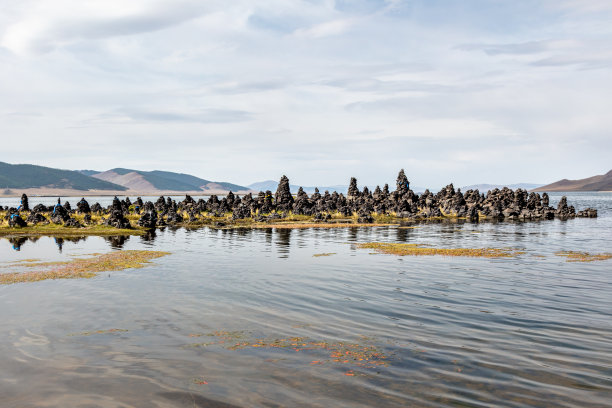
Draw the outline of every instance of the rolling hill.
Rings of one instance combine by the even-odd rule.
[[[15,189],[45,188],[54,189],[68,189],[81,191],[98,190],[124,191],[128,188],[107,181],[90,177],[77,171],[63,170],[28,164],[12,164],[0,162],[0,188]]]
[[[121,168],[117,168],[91,175],[94,178],[121,185],[130,190],[151,192],[160,191],[194,192],[201,191],[205,193],[209,191],[233,191],[233,192],[250,190],[246,187],[226,182],[216,182],[203,179],[187,174],[162,171],[143,171]]]
[[[477,189],[481,192],[486,192],[490,190],[494,190],[495,188],[502,189],[503,187],[507,187],[514,190],[521,188],[521,189],[530,190],[538,188],[542,186],[542,184],[528,183],[519,183],[515,184],[511,184],[507,185],[499,184],[479,184],[461,187],[461,190],[465,192],[466,191],[471,189],[473,190]]]
[[[578,180],[572,180],[564,179],[551,184],[534,189],[534,191],[586,191],[612,191],[612,169],[608,173]]]

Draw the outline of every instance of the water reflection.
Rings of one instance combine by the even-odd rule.
[[[86,241],[93,238],[96,239],[100,237],[79,236],[77,237],[49,237],[52,241],[57,249],[57,253],[62,253],[67,242],[75,244]],[[0,237],[0,239],[5,239],[10,243],[13,250],[16,251],[20,251],[28,243],[35,243],[42,238],[38,236],[21,236],[17,237]],[[127,241],[130,239],[130,236],[106,236],[101,238],[108,243],[112,249],[122,249]],[[153,243],[156,236],[155,231],[142,236],[142,242]]]
[[[276,243],[278,250],[279,258],[288,258],[290,253],[291,241],[291,237],[292,229],[277,229],[276,232],[277,238]]]
[[[111,248],[116,249],[122,249],[127,241],[130,239],[130,236],[122,235],[118,235],[120,236],[108,236],[103,238],[110,244]]]
[[[8,238],[8,240],[12,245],[13,250],[18,251],[20,251],[23,244],[27,242],[28,240],[27,238],[23,237],[17,237],[13,238]]]
[[[56,262],[110,248],[170,250],[172,254],[143,269],[122,271],[89,280],[55,281],[0,287],[1,322],[0,343],[0,393],[5,407],[15,400],[28,407],[43,403],[55,406],[135,406],[162,405],[185,406],[230,406],[338,406],[357,408],[368,406],[514,406],[605,407],[612,389],[609,377],[610,358],[610,263],[571,264],[553,254],[560,249],[606,252],[612,238],[610,218],[603,219],[532,223],[432,223],[399,227],[284,230],[271,228],[260,230],[159,230],[137,238],[121,237],[60,239],[23,237],[0,240],[0,256],[20,261],[35,257]],[[357,343],[370,340],[388,356],[390,365],[348,372],[352,365],[325,360],[330,356],[318,350],[255,347],[233,350],[212,342],[211,332],[219,330],[253,339],[306,338],[315,341]],[[508,260],[375,256],[346,243],[368,241],[413,243],[441,247],[526,247],[528,255]],[[142,401],[142,395],[163,397],[163,401]],[[110,389],[115,399],[103,405]],[[62,256],[56,255],[58,243],[65,249]],[[24,249],[16,254],[9,245]],[[193,382],[202,377],[208,384]]]

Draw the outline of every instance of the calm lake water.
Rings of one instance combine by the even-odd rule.
[[[44,237],[34,241],[0,240],[0,272],[21,268],[14,263],[30,259],[60,261],[87,254],[134,249],[171,251],[146,268],[103,273],[92,279],[48,281],[0,286],[0,405],[4,407],[407,407],[597,407],[612,406],[612,260],[588,263],[570,263],[554,253],[562,250],[612,252],[612,193],[585,193],[568,195],[568,201],[581,209],[590,206],[599,209],[599,218],[518,223],[450,223],[422,224],[414,228],[374,228],[283,230],[166,230],[149,237],[92,237],[71,242]],[[520,247],[526,254],[507,259],[387,256],[354,247],[355,242],[411,242],[443,248]]]

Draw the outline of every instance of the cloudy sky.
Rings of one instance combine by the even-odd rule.
[[[307,185],[347,184],[353,174],[363,184],[392,183],[399,169],[404,167],[414,185],[432,187],[481,183],[551,182],[563,178],[582,178],[612,170],[612,23],[612,2],[607,0],[462,1],[450,0],[232,0],[89,0],[0,0],[0,162],[40,164],[59,168],[104,170],[115,167],[187,172],[204,178],[246,184],[287,174],[293,183]]]

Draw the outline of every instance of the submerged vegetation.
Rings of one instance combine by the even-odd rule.
[[[128,330],[126,329],[122,329],[114,328],[112,329],[100,330],[92,331],[88,331],[77,333],[72,333],[68,335],[70,336],[90,336],[100,334],[114,334],[128,332]]]
[[[124,251],[119,251],[84,259],[76,259],[65,262],[33,264],[27,266],[41,269],[29,272],[19,272],[0,274],[0,284],[10,284],[28,282],[33,282],[51,279],[66,279],[91,278],[101,272],[116,271],[133,268],[141,268],[147,266],[152,259],[159,258],[169,254],[169,252],[137,250],[128,250]]]
[[[359,342],[330,342],[322,340],[317,340],[306,337],[294,336],[279,338],[252,338],[246,331],[216,331],[206,334],[190,334],[189,337],[208,337],[212,341],[188,344],[185,348],[195,348],[215,346],[219,346],[231,351],[262,349],[309,353],[318,359],[310,361],[309,365],[339,364],[367,369],[382,366],[388,366],[390,357],[379,347],[375,345],[373,339],[361,336]],[[355,375],[354,370],[349,370],[345,375]]]
[[[554,253],[558,256],[566,257],[566,262],[588,262],[601,261],[605,260],[612,259],[612,254],[608,253],[592,254],[587,252],[571,251],[561,251]]]
[[[373,242],[369,243],[356,244],[357,248],[366,249],[372,249],[379,253],[403,256],[411,255],[412,256],[432,256],[436,255],[441,256],[464,257],[502,258],[510,258],[525,253],[519,250],[508,248],[437,248],[420,246],[416,244],[396,243],[383,243]]]

